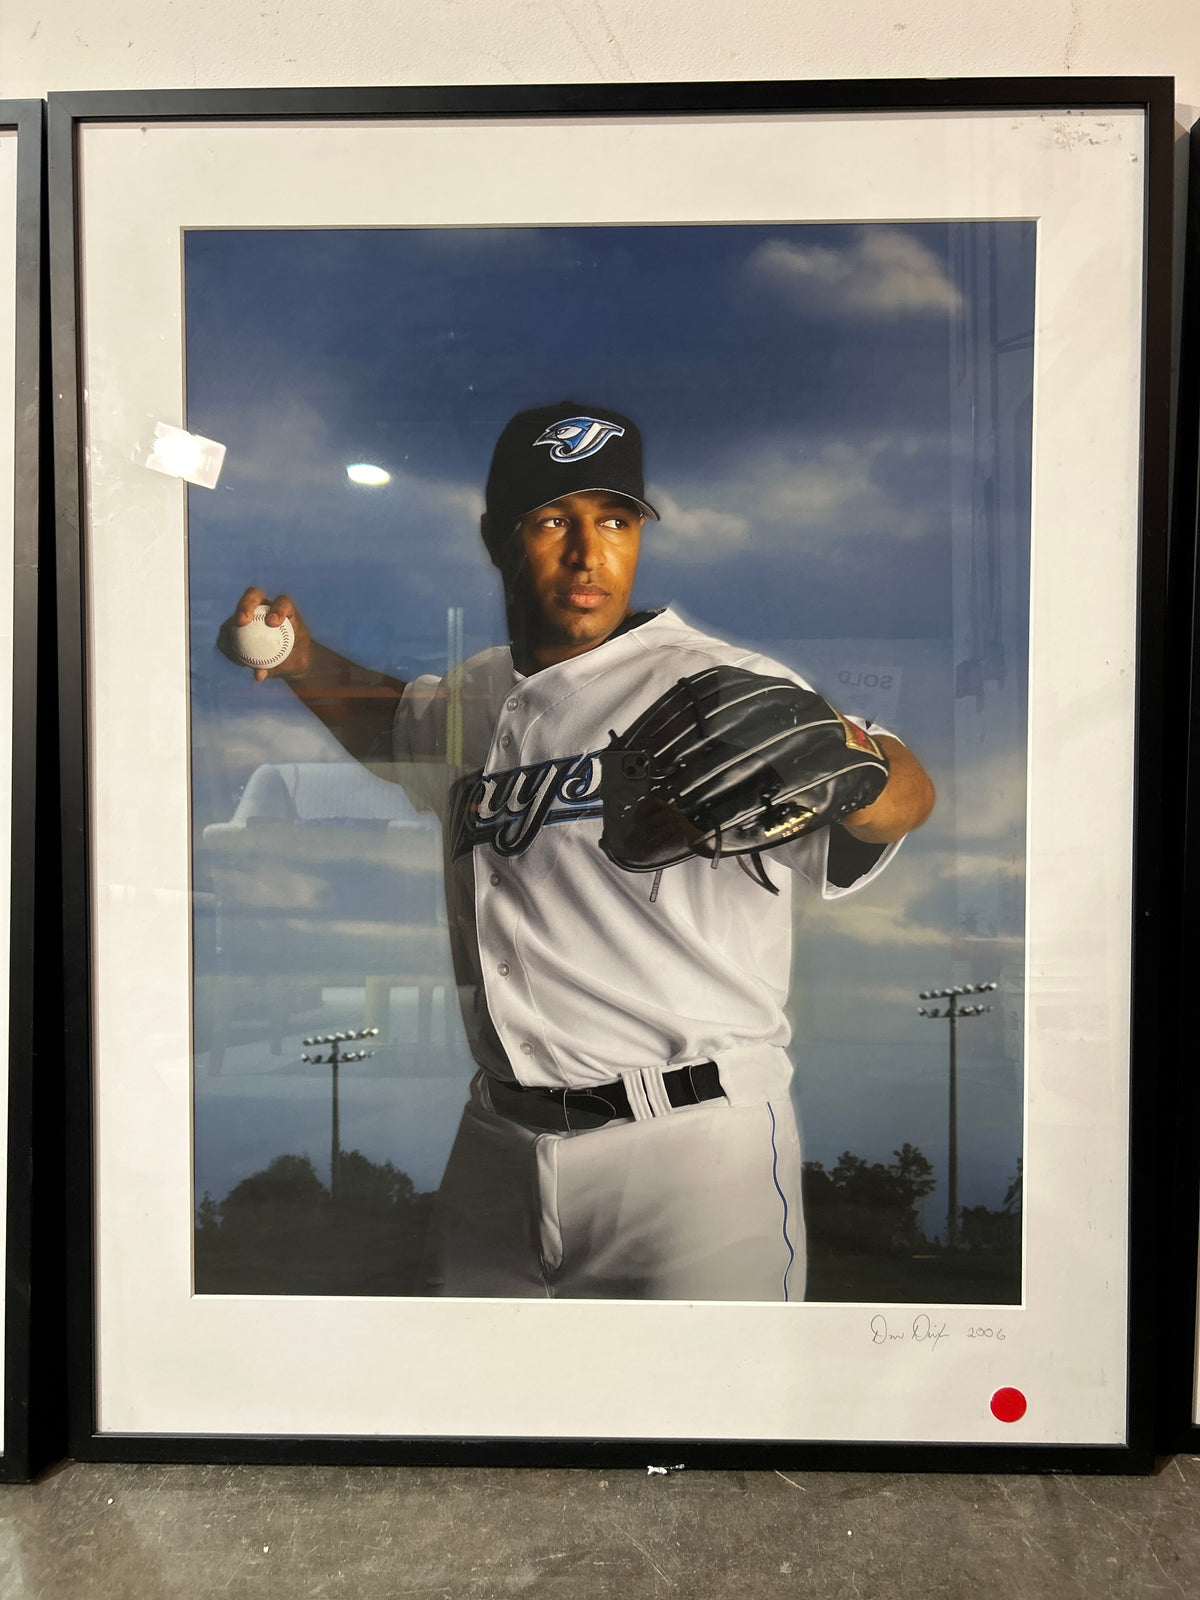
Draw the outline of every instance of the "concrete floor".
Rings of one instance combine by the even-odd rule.
[[[1200,1596],[1200,1458],[1178,1457],[1162,1463],[1153,1478],[1100,1478],[695,1471],[654,1478],[635,1470],[311,1468],[231,1466],[66,1465],[32,1486],[0,1486],[0,1600],[121,1600],[345,1597],[349,1600],[559,1600],[641,1600],[762,1600],[806,1595],[822,1600],[922,1600]]]

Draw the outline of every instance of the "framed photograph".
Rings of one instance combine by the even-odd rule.
[[[0,926],[4,927],[7,976],[0,995],[0,1191],[7,1196],[4,1224],[0,1231],[0,1282],[3,1286],[3,1412],[0,1421],[0,1481],[21,1481],[37,1464],[37,1439],[31,1432],[31,1318],[31,1233],[33,1217],[33,1119],[34,853],[39,465],[40,280],[42,264],[42,104],[31,100],[0,100],[0,840]],[[56,917],[50,918],[51,938],[57,943]]]
[[[1191,912],[1200,878],[1200,833],[1197,826],[1197,753],[1200,749],[1200,679],[1197,675],[1197,644],[1200,634],[1197,550],[1200,545],[1200,126],[1197,122],[1190,134],[1179,366],[1173,471],[1172,542],[1172,625],[1181,637],[1191,637],[1191,657],[1179,674],[1179,719],[1189,730],[1189,781],[1181,802],[1183,905],[1179,936],[1181,996],[1185,996],[1197,941]],[[1175,1183],[1171,1202],[1160,1374],[1160,1449],[1196,1452],[1200,1447],[1200,1296],[1200,1138],[1197,1133],[1200,1103],[1188,1006],[1181,999],[1176,1020],[1179,1029],[1174,1090],[1172,1154]]]
[[[1169,80],[983,80],[52,96],[49,148],[72,1146],[72,1452],[86,1458],[855,1464],[1144,1470],[1152,1458],[1148,1363],[1161,1018],[1148,1002],[1164,912],[1161,741],[1165,639],[1172,98]]]

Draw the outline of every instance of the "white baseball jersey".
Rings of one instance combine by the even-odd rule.
[[[805,1266],[799,1134],[791,1101],[786,1003],[791,961],[791,886],[797,874],[825,897],[849,892],[828,882],[829,829],[769,852],[765,861],[781,892],[772,897],[732,860],[692,859],[666,869],[652,899],[653,875],[623,871],[601,853],[600,752],[675,681],[717,663],[804,681],[772,660],[708,638],[667,610],[571,660],[523,678],[505,649],[487,650],[441,680],[423,677],[406,688],[395,721],[395,752],[411,795],[445,817],[447,900],[463,1014],[480,1068],[439,1191],[428,1287],[442,1294],[652,1299],[781,1300],[802,1298]],[[532,1088],[587,1088],[621,1079],[633,1114],[587,1131],[541,1131],[495,1109],[489,1085],[501,1078]],[[715,1100],[674,1108],[662,1080],[664,1071],[715,1061],[722,1093]],[[852,887],[877,876],[898,846],[891,845]]]
[[[792,880],[798,874],[825,897],[842,896],[878,875],[899,846],[889,845],[850,890],[827,882],[828,829],[771,851],[763,859],[781,893],[772,897],[729,857],[715,865],[700,857],[667,868],[651,901],[652,875],[623,871],[601,853],[600,751],[675,681],[717,663],[805,682],[775,661],[704,635],[668,609],[598,647],[526,678],[515,672],[507,648],[484,651],[443,680],[424,676],[408,686],[396,713],[395,754],[400,763],[436,762],[418,802],[443,811],[449,728],[461,725],[460,781],[447,818],[447,896],[460,988],[475,989],[464,1008],[473,1054],[487,1072],[532,1086],[584,1088],[610,1081],[621,1071],[726,1060],[786,1046],[791,1032],[784,1011],[791,974]]]

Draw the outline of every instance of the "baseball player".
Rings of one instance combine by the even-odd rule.
[[[444,818],[446,894],[459,995],[477,1072],[440,1188],[428,1292],[452,1295],[765,1301],[802,1299],[805,1267],[799,1135],[792,1107],[785,1005],[790,981],[793,885],[832,900],[868,885],[933,806],[933,787],[914,755],[893,735],[838,716],[785,666],[702,633],[670,610],[635,610],[632,595],[643,526],[658,517],[645,495],[640,434],[626,415],[570,400],[514,416],[497,443],[487,483],[483,543],[503,579],[511,645],[486,650],[445,675],[404,683],[353,664],[313,639],[290,598],[247,589],[218,643],[236,661],[236,631],[265,603],[270,626],[289,620],[296,641],[286,661],[255,676],[283,678],[357,759],[403,782],[416,802]],[[785,748],[805,719],[819,721],[840,759],[797,801],[776,771],[764,785],[762,747]],[[773,730],[746,755],[727,725],[763,693],[775,706]],[[643,747],[669,725],[673,752]],[[740,775],[749,764],[755,800],[746,806]],[[681,715],[695,752],[679,760]],[[837,807],[810,798],[841,785]]]

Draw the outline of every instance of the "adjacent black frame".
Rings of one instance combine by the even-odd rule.
[[[1154,1304],[1160,1282],[1162,1097],[1152,1065],[1162,1059],[1169,1031],[1153,990],[1175,918],[1177,883],[1165,880],[1164,828],[1179,797],[1173,769],[1162,759],[1163,693],[1170,664],[1165,636],[1170,406],[1173,102],[1171,78],[1081,78],[846,81],[111,92],[64,93],[49,96],[49,234],[58,550],[59,699],[64,875],[65,1012],[68,1161],[67,1263],[70,1451],[79,1460],[382,1464],[637,1465],[660,1461],[696,1468],[800,1467],[913,1470],[1141,1472],[1154,1461]],[[1130,1123],[1132,1199],[1129,1244],[1128,1426],[1125,1444],[1114,1446],[561,1438],[545,1439],[99,1433],[95,1423],[93,1202],[86,644],[82,531],[83,494],[77,312],[76,132],[84,123],[517,117],[722,115],[819,112],[1059,110],[1135,108],[1146,116],[1147,146],[1142,515],[1139,585],[1140,688],[1138,713],[1133,1045],[1137,1063]]]
[[[43,103],[37,99],[0,100],[0,127],[17,135],[15,417],[13,530],[14,548],[11,837],[5,842],[11,861],[8,1060],[8,1171],[5,1222],[6,1260],[4,1291],[4,1428],[0,1481],[24,1481],[44,1462],[39,1429],[44,1414],[35,1403],[43,1325],[33,1320],[44,1309],[34,1296],[35,945],[36,906],[34,862],[38,732],[38,584],[43,442],[40,384],[42,362],[43,192]],[[57,950],[57,927],[53,915],[48,920],[51,941]],[[53,1166],[54,1132],[47,1126],[47,1149]],[[51,1238],[45,1261],[52,1264],[56,1254]]]
[[[1164,1315],[1159,1388],[1159,1447],[1164,1451],[1200,1452],[1200,1425],[1194,1419],[1198,1399],[1197,1360],[1200,1350],[1197,1322],[1200,1305],[1200,1081],[1194,1026],[1187,1001],[1200,944],[1195,919],[1196,896],[1200,889],[1200,121],[1195,122],[1188,141],[1188,169],[1172,502],[1172,626],[1191,646],[1180,677],[1180,725],[1187,730],[1187,781],[1175,835],[1181,840],[1183,895],[1180,921],[1175,1099],[1169,1151],[1174,1177],[1168,1228],[1169,1254],[1164,1263]]]

